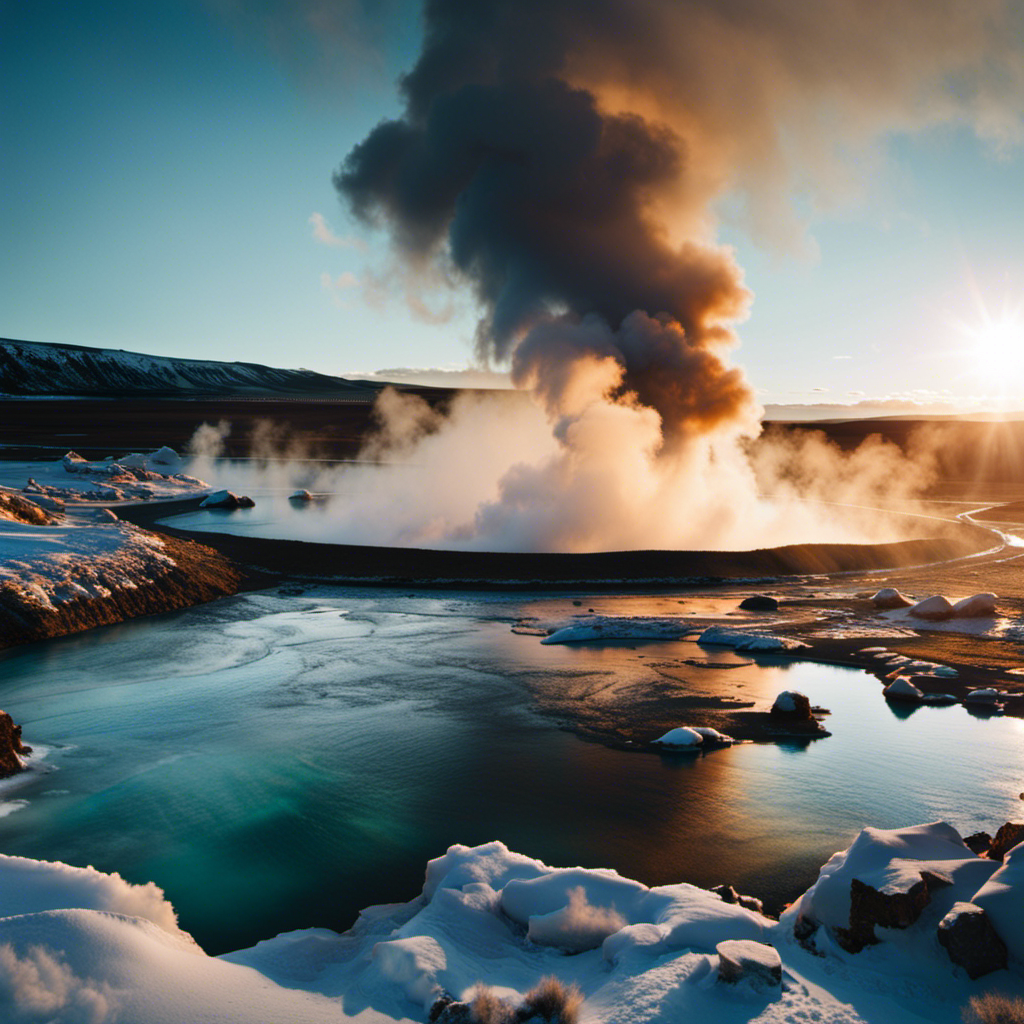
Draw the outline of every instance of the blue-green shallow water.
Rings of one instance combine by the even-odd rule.
[[[650,884],[686,880],[708,885],[727,880],[778,905],[810,884],[820,864],[866,824],[890,827],[945,817],[966,833],[1020,815],[1024,773],[1024,729],[1018,719],[975,719],[960,708],[924,708],[902,718],[885,705],[877,681],[857,672],[799,663],[713,670],[682,665],[702,652],[688,642],[561,647],[509,632],[522,612],[567,616],[578,610],[567,600],[323,590],[312,596],[247,595],[173,615],[7,652],[0,659],[0,705],[24,725],[26,741],[52,747],[41,770],[3,799],[29,802],[0,820],[0,851],[117,871],[132,881],[154,880],[166,890],[186,928],[212,953],[242,947],[283,930],[316,925],[344,929],[367,904],[408,899],[419,891],[425,862],[455,842],[474,844],[495,838],[550,863],[610,866]],[[783,688],[797,688],[831,709],[832,738],[805,746],[746,745],[693,758],[619,752],[579,740],[534,710],[534,700],[622,700],[668,678],[679,693],[725,693],[767,703]],[[644,612],[665,599],[615,598],[616,612]]]

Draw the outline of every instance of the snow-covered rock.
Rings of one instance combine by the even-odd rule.
[[[909,608],[909,615],[922,619],[940,621],[951,618],[954,613],[953,606],[948,599],[941,595],[936,595],[923,600]]]
[[[306,489],[298,489],[289,495],[289,501],[298,504],[303,504],[311,502],[314,499],[312,493]]]
[[[691,749],[696,750],[702,747],[704,743],[704,736],[695,729],[688,727],[677,727],[665,733],[652,743],[666,746],[670,746],[677,749]]]
[[[776,717],[798,721],[808,721],[813,719],[810,701],[806,695],[798,691],[782,691],[776,698],[771,709],[771,714]]]
[[[974,903],[957,902],[939,923],[937,933],[939,943],[946,949],[951,961],[964,968],[970,978],[975,979],[1007,967],[1007,947],[993,927],[991,921],[985,911]]]
[[[921,703],[924,697],[923,692],[905,677],[899,676],[883,689],[883,694],[887,699],[912,703]]]
[[[691,624],[681,617],[614,616],[592,615],[580,618],[555,630],[539,641],[546,645],[619,640],[678,640],[692,630]]]
[[[716,950],[719,957],[718,977],[720,981],[732,984],[743,982],[749,983],[754,987],[769,987],[780,986],[782,981],[782,961],[777,951],[770,945],[749,940],[727,940],[717,945]]]
[[[969,901],[994,873],[996,863],[974,855],[953,827],[944,822],[893,830],[865,828],[849,848],[834,854],[821,869],[817,881],[784,914],[782,918],[803,933],[820,924],[826,927],[842,947],[854,951],[879,939],[876,926],[907,928],[914,924],[924,907],[934,900],[944,915],[957,901]]]
[[[205,508],[231,510],[239,508],[251,508],[256,504],[250,497],[237,495],[226,489],[213,492],[200,502],[200,507]]]
[[[711,746],[715,745],[724,746],[732,745],[735,741],[732,737],[713,728],[709,727],[695,726],[697,727],[689,727],[695,732],[699,733],[703,738],[705,746]]]
[[[893,609],[910,607],[913,602],[906,597],[898,590],[894,588],[880,588],[871,598],[872,604],[879,609]]]
[[[1011,957],[1020,964],[1024,964],[1024,842],[1011,849],[1000,866],[974,896],[971,902],[985,910],[996,932],[1005,944]]]
[[[976,688],[969,691],[963,698],[965,703],[974,704],[984,704],[991,705],[999,703],[1001,694],[997,689],[985,687],[987,688]]]
[[[965,598],[953,604],[953,616],[958,618],[971,617],[988,617],[996,615],[996,603],[997,597],[994,593],[982,592]]]

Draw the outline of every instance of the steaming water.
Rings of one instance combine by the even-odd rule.
[[[567,599],[356,592],[324,588],[297,598],[268,592],[4,653],[0,705],[23,723],[27,741],[52,748],[41,771],[3,799],[16,805],[0,821],[0,851],[120,871],[130,881],[154,880],[165,889],[188,928],[210,952],[238,948],[282,930],[317,925],[344,929],[363,905],[412,898],[421,886],[424,863],[454,842],[473,844],[495,838],[554,864],[608,865],[651,884],[682,880],[708,885],[727,880],[778,905],[812,881],[820,864],[867,823],[889,827],[946,817],[965,833],[1019,816],[1024,757],[1020,720],[973,718],[960,708],[923,708],[904,718],[883,702],[878,681],[856,672],[798,663],[715,669],[682,665],[702,652],[690,642],[551,647],[508,628],[523,612],[558,617],[578,611]],[[697,689],[768,702],[783,688],[798,688],[832,709],[831,738],[805,746],[745,745],[696,758],[620,752],[582,741],[533,708],[533,695],[574,694],[585,680],[598,701],[601,680],[626,687],[656,680],[655,662]],[[657,611],[653,598],[614,598],[618,612]]]

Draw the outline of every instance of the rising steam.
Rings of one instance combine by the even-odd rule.
[[[715,203],[725,195],[741,198],[753,233],[797,246],[801,235],[786,201],[796,187],[822,202],[848,191],[869,147],[889,133],[966,120],[988,138],[1012,142],[1020,132],[1021,69],[1019,11],[1001,0],[903,0],[895,5],[831,0],[427,0],[423,50],[402,83],[404,116],[380,124],[348,156],[333,180],[355,217],[388,230],[416,297],[424,280],[448,279],[471,288],[481,311],[475,345],[482,362],[511,366],[513,381],[534,403],[462,398],[443,419],[411,398],[384,397],[372,456],[403,468],[360,472],[340,484],[356,501],[344,538],[513,549],[568,550],[639,547],[739,547],[826,538],[819,515],[789,500],[823,492],[822,449],[748,457],[760,413],[752,388],[728,357],[751,299],[730,250],[714,243]],[[880,476],[891,484],[893,452],[877,449],[859,459],[870,489]],[[836,478],[844,501],[864,490],[863,476],[848,459]]]

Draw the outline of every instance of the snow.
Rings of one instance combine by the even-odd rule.
[[[710,727],[701,727],[690,727],[703,737],[705,744],[730,745],[736,741],[730,736]]]
[[[998,702],[1001,696],[1000,692],[993,688],[977,688],[969,691],[964,697],[965,703],[978,703],[989,704]]]
[[[25,603],[49,610],[69,600],[108,597],[113,591],[134,589],[166,571],[174,562],[164,551],[163,542],[155,536],[128,523],[98,519],[91,512],[80,512],[55,525],[39,526],[0,520],[0,585],[11,587]]]
[[[681,748],[700,748],[704,742],[704,737],[698,730],[687,727],[677,727],[667,732],[652,742],[659,744]]]
[[[773,652],[808,648],[808,644],[792,639],[765,633],[743,630],[739,630],[724,626],[712,626],[702,632],[697,642],[703,645],[719,645],[733,648],[739,651],[758,652]]]
[[[456,845],[428,864],[422,895],[408,903],[368,908],[343,936],[321,927],[287,933],[222,957],[210,958],[181,931],[161,890],[90,870],[0,856],[0,1000],[4,1020],[78,1022],[144,1021],[148,1024],[240,1024],[271,1019],[277,1023],[424,1021],[438,995],[469,998],[480,983],[513,1004],[547,974],[581,987],[583,1024],[665,1024],[688,1019],[773,1024],[800,1019],[849,1024],[889,1024],[892,1020],[953,1024],[976,985],[951,965],[922,918],[905,935],[884,930],[885,953],[844,954],[821,935],[816,956],[795,942],[792,928],[799,914],[830,928],[848,920],[850,879],[898,889],[919,880],[922,869],[939,871],[953,882],[934,896],[935,914],[976,893],[1018,957],[1021,946],[1024,846],[1011,852],[1003,866],[971,855],[951,826],[940,823],[889,832],[867,828],[849,849],[833,856],[812,888],[777,922],[686,883],[651,888],[606,869],[553,868],[493,842],[474,848]],[[718,977],[723,956],[772,971],[781,966],[783,985],[724,984]],[[1024,992],[1022,979],[1002,971],[999,987]]]
[[[188,475],[186,462],[170,448],[164,447],[151,454],[135,453],[116,459],[90,462],[71,451],[59,460],[35,461],[0,461],[0,488],[15,490],[30,497],[46,497],[69,503],[107,503],[128,501],[177,499],[206,492],[209,488],[203,481]]]
[[[997,933],[1006,945],[1009,954],[1020,966],[1024,966],[1024,844],[1020,844],[1009,851],[1004,857],[1002,864],[974,896],[972,902],[981,907],[988,915]]]

